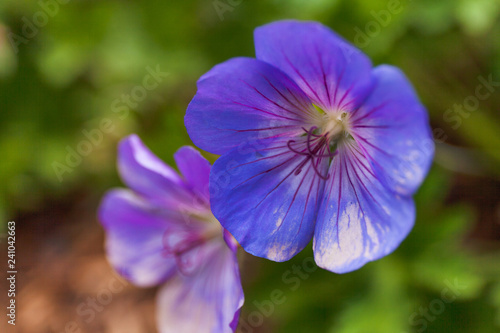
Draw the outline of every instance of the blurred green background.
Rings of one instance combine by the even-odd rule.
[[[1,0],[0,7],[0,216],[3,229],[7,220],[16,218],[22,233],[18,246],[24,248],[24,271],[37,271],[37,262],[28,258],[55,244],[67,244],[52,253],[56,261],[59,252],[75,249],[64,242],[100,234],[91,242],[97,256],[102,257],[102,232],[94,217],[99,198],[108,188],[121,185],[115,169],[116,143],[130,133],[138,133],[147,145],[166,162],[173,163],[172,155],[180,145],[191,144],[183,124],[184,111],[196,91],[196,80],[214,65],[235,56],[254,56],[252,31],[255,27],[275,20],[289,18],[320,21],[359,46],[376,64],[387,63],[399,66],[408,75],[428,109],[438,144],[434,166],[416,198],[418,213],[415,230],[395,253],[350,274],[338,275],[317,269],[306,276],[293,273],[293,265],[302,265],[312,254],[310,247],[290,262],[278,264],[244,255],[242,273],[246,299],[241,321],[250,321],[258,303],[269,299],[274,288],[283,291],[287,301],[276,305],[272,314],[251,329],[255,332],[401,333],[406,332],[500,332],[500,113],[500,24],[500,1],[496,0],[270,0],[204,0],[188,1],[142,0]],[[65,319],[52,317],[50,326],[42,326],[50,317],[43,317],[38,326],[25,326],[23,332],[63,332]],[[55,306],[77,303],[86,293],[77,289],[65,297],[62,289],[54,288],[56,297],[47,302]],[[162,71],[156,87],[143,90],[143,80],[152,69]],[[114,332],[110,322],[99,329],[81,323],[81,332]],[[20,287],[35,293],[31,275],[26,273]],[[155,332],[147,324],[127,328],[126,332]],[[79,157],[68,157],[69,152],[80,149],[86,153]],[[143,298],[152,302],[152,291]],[[85,135],[93,132],[93,143]],[[135,308],[132,302],[127,310],[132,313]],[[84,214],[84,221],[73,216]]]

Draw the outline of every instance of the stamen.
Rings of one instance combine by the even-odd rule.
[[[309,129],[302,128],[307,134],[306,143],[307,151],[300,151],[293,147],[292,148],[292,144],[295,143],[295,140],[288,140],[287,145],[288,149],[298,155],[305,156],[307,157],[295,168],[294,175],[299,175],[306,163],[310,161],[312,165],[314,171],[321,179],[326,180],[331,176],[328,173],[325,177],[319,170],[317,165],[322,158],[332,158],[338,153],[330,151],[328,136],[328,132],[321,135],[315,134],[314,131],[318,128],[314,126]],[[326,155],[321,151],[326,145]],[[315,143],[316,146],[313,148],[311,143]]]

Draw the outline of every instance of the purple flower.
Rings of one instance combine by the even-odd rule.
[[[319,266],[338,273],[349,272],[392,252],[408,234],[414,224],[415,212],[412,196],[422,182],[430,166],[434,149],[426,111],[403,73],[395,67],[384,65],[373,68],[369,59],[361,52],[323,25],[312,22],[280,21],[255,29],[256,58],[235,58],[216,66],[199,79],[197,93],[187,109],[185,123],[190,137],[198,147],[222,156],[216,161],[211,172],[211,205],[214,215],[249,253],[276,261],[288,260],[305,247],[313,237],[315,260]]]
[[[220,332],[234,332],[238,322],[239,312],[244,300],[236,255],[237,243],[227,231],[223,230],[210,211],[208,186],[210,163],[191,147],[181,147],[174,156],[178,167],[183,177],[153,154],[135,134],[123,139],[119,146],[118,167],[123,180],[131,190],[121,189],[110,190],[104,198],[99,209],[99,216],[107,236],[106,247],[109,260],[118,272],[135,284],[141,286],[153,286],[166,282],[159,292],[157,303],[157,319],[159,331],[163,333]]]

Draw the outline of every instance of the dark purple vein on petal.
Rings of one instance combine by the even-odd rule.
[[[336,105],[336,103],[338,92],[339,87],[343,79],[344,74],[346,69],[345,66],[342,69],[341,74],[340,74],[336,83],[334,95],[334,98],[333,105]]]
[[[307,108],[304,108],[304,106],[302,105],[298,105],[291,101],[278,89],[275,86],[268,78],[261,74],[262,76],[273,89],[284,99],[292,106],[298,109],[298,110],[305,111],[307,114]],[[297,102],[298,100],[295,96],[295,94],[291,93],[289,89],[287,87],[287,91],[293,96]],[[303,108],[306,110],[302,110]]]
[[[347,106],[353,102],[355,100],[351,99],[348,103],[344,104],[343,103],[345,99],[350,93],[352,90],[354,86],[354,84],[352,84],[344,93],[341,99],[338,104],[338,109],[343,110],[345,110]]]
[[[231,170],[238,168],[242,166],[248,165],[259,162],[265,160],[278,157],[289,153],[289,151],[284,151],[286,152],[279,153],[275,155],[264,157],[248,162],[237,165],[229,169],[228,170],[228,171]]]
[[[277,229],[278,232],[279,230],[285,221],[293,204],[295,201],[298,193],[307,175],[311,168],[311,166],[309,166],[309,167],[304,174],[294,194],[291,202],[283,219]]]
[[[339,233],[339,226],[340,204],[342,196],[342,172],[343,170],[342,165],[343,165],[345,169],[345,155],[344,157],[342,153],[342,157],[339,162],[340,163],[339,186],[339,191],[337,203],[336,225],[337,233],[337,242],[339,250],[341,250],[340,244]]]
[[[306,197],[306,201],[304,205],[304,209],[302,215],[298,230],[296,235],[298,235],[301,229],[305,215],[307,208],[310,196],[315,183],[316,178],[320,178],[316,176],[318,175],[314,175],[310,185],[308,193]],[[314,207],[317,207],[317,199],[316,197],[315,204],[316,206]],[[310,168],[306,171],[309,172]],[[314,163],[314,162],[315,161],[311,162]]]
[[[359,118],[352,119],[352,122],[355,123],[360,121],[366,118],[371,116],[372,114],[389,104],[389,101],[387,101],[375,107]],[[356,111],[360,109],[358,107],[358,109]]]
[[[328,107],[331,107],[332,103],[331,102],[330,90],[328,84],[326,80],[326,74],[322,57],[322,54],[319,52],[317,44],[315,44],[314,51],[317,57],[318,61],[320,65],[320,70],[323,81],[323,84],[325,88],[327,95],[328,103]],[[311,66],[313,66],[313,65],[310,61]]]
[[[287,62],[302,80],[308,87],[318,100],[318,101],[322,101],[321,100],[314,89],[312,89],[312,88],[295,66],[292,63],[288,57],[284,52],[282,49],[281,51]]]
[[[272,171],[278,168],[287,163],[296,157],[297,156],[292,156],[292,157],[285,161],[265,171],[259,173],[251,177],[239,184],[234,187],[233,186],[233,190],[238,187],[254,178],[264,174]]]
[[[383,154],[389,157],[395,157],[395,155],[393,154],[388,153],[387,151],[383,150],[380,148],[374,145],[365,138],[361,136],[359,134],[355,136],[365,143],[370,146],[379,151]]]
[[[273,192],[287,179],[295,172],[295,167],[291,172],[286,175],[272,190],[268,192],[266,196],[257,204],[256,208]],[[293,158],[297,157],[295,156],[291,157]]]
[[[355,125],[350,127],[355,128],[369,128],[386,129],[391,128],[394,126],[377,125]]]
[[[279,126],[263,128],[253,129],[240,130],[232,129],[226,129],[228,130],[238,132],[245,132],[260,131],[271,130],[275,129],[294,128],[298,128],[298,126],[294,125],[282,125],[284,126]]]
[[[349,159],[349,164],[350,162],[351,167],[354,171],[359,184],[365,189],[366,193],[370,196],[374,203],[376,203],[379,207],[383,209],[383,207],[367,187],[361,178],[358,173],[358,170],[362,173],[364,177],[374,185],[373,181],[370,181],[370,179],[363,171],[360,167],[360,165],[364,167],[367,171],[368,170],[366,166],[363,163],[357,156],[353,155],[354,159],[353,160]],[[352,162],[356,164],[357,168],[356,168]],[[370,171],[368,172],[373,175]],[[376,179],[374,175],[374,179]]]
[[[285,111],[286,112],[288,112],[300,118],[301,118],[301,115],[296,113],[293,111],[288,109],[281,105],[277,103],[273,100],[268,97],[255,87],[244,81],[240,80],[256,92],[262,97],[272,104]]]
[[[301,120],[293,118],[291,118],[279,115],[272,112],[267,111],[257,107],[249,105],[239,102],[233,100],[229,100],[231,103],[252,109],[256,110],[275,117],[293,121],[301,122]]]

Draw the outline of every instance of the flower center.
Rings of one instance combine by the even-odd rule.
[[[349,113],[341,110],[332,111],[326,112],[320,107],[314,104],[313,103],[313,107],[318,111],[318,116],[315,122],[316,126],[319,130],[319,134],[325,135],[328,140],[331,147],[333,148],[340,139],[349,137],[350,125]]]
[[[201,247],[217,238],[223,239],[219,223],[211,213],[201,216],[197,217],[199,225],[188,225],[193,222],[188,222],[183,226],[173,226],[165,231],[163,235],[163,256],[175,259],[178,269],[183,275],[187,276],[193,273],[199,265],[200,261],[203,257]]]
[[[322,167],[321,163],[322,159],[327,158],[331,161],[337,153],[337,147],[343,140],[351,138],[349,131],[350,127],[349,114],[343,111],[325,113],[321,108],[313,104],[314,108],[319,112],[319,116],[317,120],[317,125],[310,128],[302,128],[305,132],[303,136],[306,136],[305,142],[305,146],[299,142],[290,139],[287,143],[288,149],[298,155],[306,157],[295,168],[294,175],[299,175],[309,162],[316,174],[322,179],[327,180],[330,176],[328,173],[324,174],[320,171]]]
[[[330,142],[330,143],[334,143],[331,141],[336,141],[348,135],[349,121],[347,112],[338,112],[340,113],[326,114],[323,117],[323,122],[321,128],[323,133],[326,134]]]

